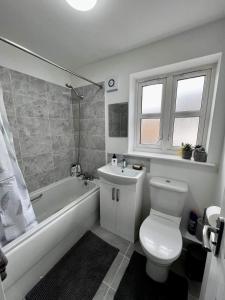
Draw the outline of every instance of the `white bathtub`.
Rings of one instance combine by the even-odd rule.
[[[71,177],[50,185],[31,194],[31,198],[38,198],[32,202],[39,224],[29,231],[7,245],[3,249],[9,261],[7,268],[7,272],[8,276],[4,282],[4,288],[7,300],[22,300],[28,292],[52,267],[80,238],[83,234],[95,224],[99,217],[99,187],[93,182],[88,182],[87,185],[79,179]]]

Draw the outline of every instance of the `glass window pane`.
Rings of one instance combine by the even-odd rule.
[[[163,84],[156,84],[152,85],[144,86],[142,89],[142,114],[155,113],[160,113],[161,111],[162,94],[163,88]]]
[[[201,106],[202,97],[204,84],[205,76],[199,76],[201,77],[197,77],[180,80],[178,82],[177,89],[176,110],[177,112],[184,111],[195,111],[200,110]]]
[[[174,126],[173,141],[173,146],[181,146],[182,142],[185,143],[189,143],[193,145],[195,145],[197,141],[197,137],[199,121],[199,117],[189,117],[187,118],[175,118]]]
[[[141,122],[141,144],[155,144],[159,141],[160,123],[160,119],[142,119]]]

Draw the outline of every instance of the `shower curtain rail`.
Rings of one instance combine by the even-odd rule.
[[[18,49],[35,57],[39,59],[64,71],[78,78],[88,82],[97,86],[100,88],[103,86],[87,78],[68,69],[67,69],[64,67],[57,64],[52,61],[45,58],[30,50],[22,46],[7,39],[1,36],[0,37],[0,41],[1,41],[10,45]]]

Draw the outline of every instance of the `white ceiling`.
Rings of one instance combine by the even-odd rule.
[[[0,0],[0,35],[1,35],[34,51],[45,57],[74,70],[76,68],[81,66],[128,50],[151,42],[186,30],[207,23],[225,16],[225,0],[99,0],[95,8],[88,12],[79,12],[73,9],[63,0]]]

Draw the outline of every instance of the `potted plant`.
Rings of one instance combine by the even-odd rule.
[[[182,158],[185,159],[191,159],[192,155],[192,150],[193,152],[192,145],[187,143],[186,144],[182,144]]]
[[[193,153],[194,159],[195,161],[204,162],[208,161],[207,160],[207,154],[204,147],[201,145],[196,145],[194,149],[194,155]]]

